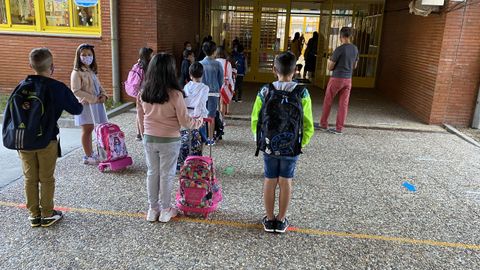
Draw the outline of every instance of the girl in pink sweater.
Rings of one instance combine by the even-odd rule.
[[[143,141],[148,169],[147,176],[147,187],[149,208],[146,220],[152,222],[158,220],[162,222],[167,222],[173,217],[177,215],[177,211],[172,205],[171,199],[173,182],[175,178],[176,164],[181,145],[180,128],[182,126],[191,129],[198,129],[202,124],[202,120],[189,117],[184,99],[184,93],[180,88],[176,77],[175,60],[171,54],[161,53],[153,57],[149,65],[145,78],[144,90],[138,95],[139,103],[138,114],[140,126],[140,130],[143,135]]]

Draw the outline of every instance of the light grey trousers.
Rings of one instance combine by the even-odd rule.
[[[181,145],[181,141],[165,143],[157,143],[143,142],[144,146],[147,166],[148,167],[147,176],[147,183],[148,200],[150,209],[158,209],[160,208],[165,209],[171,207],[172,189],[175,178],[177,161]]]

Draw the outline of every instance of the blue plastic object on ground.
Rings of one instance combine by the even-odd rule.
[[[408,190],[412,192],[416,192],[417,189],[416,189],[415,185],[412,184],[407,181],[405,181],[402,183],[402,187],[403,186]]]

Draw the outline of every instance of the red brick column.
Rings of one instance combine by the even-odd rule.
[[[470,5],[455,11],[450,12],[446,14],[446,21],[441,54],[438,69],[437,81],[430,120],[431,123],[448,123],[461,126],[469,126],[472,120],[480,78],[480,3],[478,4]]]

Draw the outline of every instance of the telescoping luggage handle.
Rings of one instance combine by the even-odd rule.
[[[210,118],[206,117],[208,118],[203,118],[204,121],[211,124],[211,123],[215,121],[215,119],[214,118]],[[213,144],[209,143],[209,156],[212,157],[212,145]],[[210,139],[214,140],[212,139],[214,138],[208,138],[208,127],[207,129],[207,140]]]

